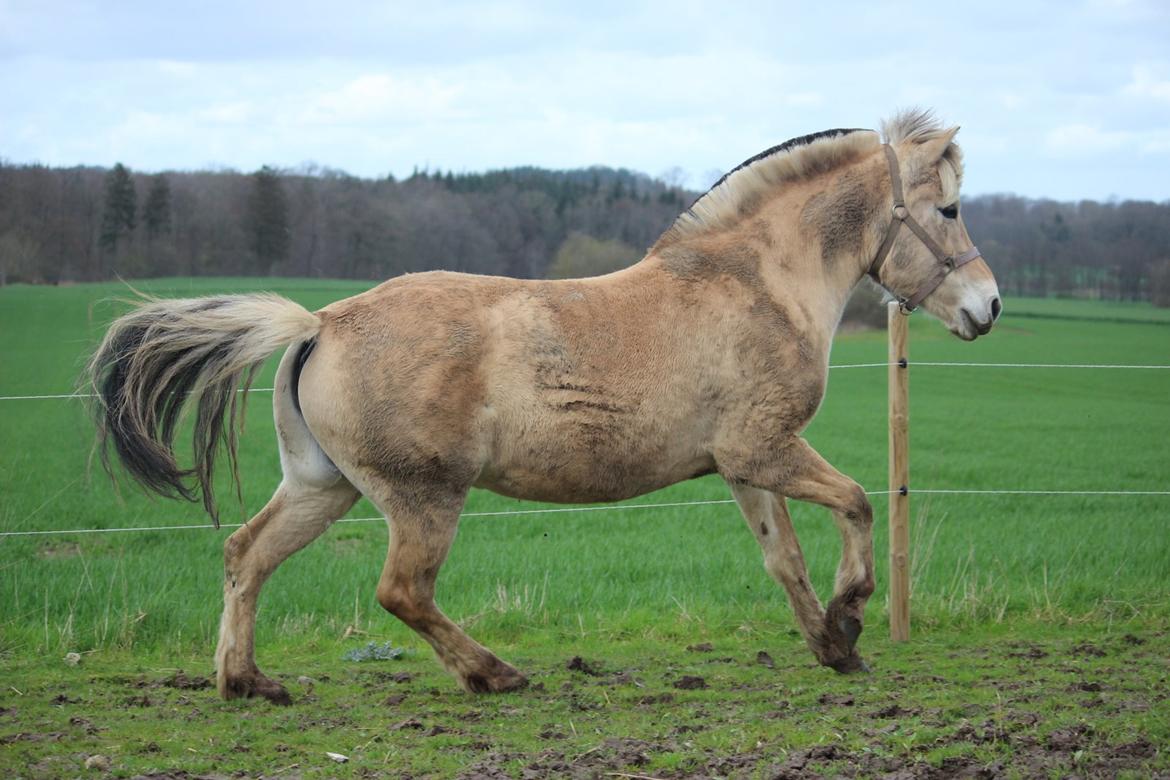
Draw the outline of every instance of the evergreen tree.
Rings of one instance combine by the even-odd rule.
[[[111,251],[115,249],[121,237],[132,233],[136,225],[137,201],[135,188],[129,170],[118,162],[106,177],[105,203],[100,238],[100,243],[103,249]]]
[[[159,235],[171,231],[171,195],[169,182],[166,176],[160,173],[151,178],[151,185],[143,208],[142,219],[146,231],[147,237],[150,242]]]
[[[253,252],[259,263],[259,270],[264,273],[270,273],[274,265],[287,259],[290,246],[290,235],[288,217],[288,202],[278,173],[267,165],[252,175],[253,186],[247,205],[247,227]]]

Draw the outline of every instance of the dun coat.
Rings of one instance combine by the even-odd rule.
[[[202,500],[215,518],[211,479],[217,445],[224,439],[234,470],[236,390],[268,355],[288,345],[276,376],[274,410],[284,479],[267,505],[225,542],[225,605],[216,657],[220,695],[290,700],[283,687],[260,672],[254,661],[253,633],[259,589],[281,562],[319,536],[364,494],[386,515],[391,530],[389,551],[376,593],[381,604],[426,639],[450,672],[470,691],[504,691],[525,685],[526,677],[468,636],[434,604],[435,580],[448,552],[467,493],[475,485],[517,498],[565,502],[613,501],[716,472],[725,479],[763,553],[766,569],[788,592],[798,625],[817,660],[843,673],[865,668],[856,646],[874,583],[870,504],[860,486],[827,463],[801,437],[825,391],[831,341],[850,291],[866,273],[903,300],[939,275],[923,306],[965,340],[987,332],[1000,311],[998,292],[988,267],[978,259],[942,277],[934,250],[904,230],[878,259],[897,212],[895,178],[904,183],[904,210],[951,259],[971,245],[957,211],[962,168],[953,133],[919,111],[886,122],[883,133],[897,158],[892,172],[877,132],[839,129],[802,137],[762,153],[730,173],[686,211],[635,266],[601,277],[560,281],[529,281],[438,272],[403,276],[313,313],[277,295],[251,295],[148,301],[114,323],[91,363],[100,438],[133,476],[155,492]],[[843,550],[832,598],[824,608],[812,589],[786,504],[788,497],[828,507],[843,537]],[[197,404],[194,468],[182,469],[172,452],[178,414],[188,399]]]

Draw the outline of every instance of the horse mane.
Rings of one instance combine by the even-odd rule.
[[[882,134],[886,143],[893,145],[906,144],[921,144],[930,142],[942,137],[954,134],[959,128],[944,126],[929,109],[904,109],[882,123]],[[952,142],[946,147],[938,164],[938,168],[945,200],[957,200],[963,176],[962,152],[958,145]]]
[[[755,210],[765,192],[787,183],[811,179],[851,162],[876,148],[882,143],[926,143],[950,132],[927,110],[912,109],[902,111],[882,123],[881,138],[873,129],[832,129],[793,138],[753,156],[724,175],[679,216],[655,245],[659,247],[713,228],[729,226]],[[947,148],[942,160],[950,165],[939,165],[945,191],[957,194],[962,175],[961,152],[953,142]]]
[[[662,245],[712,228],[731,225],[759,204],[762,194],[783,184],[812,178],[853,160],[879,145],[879,139],[875,131],[858,129],[832,129],[794,138],[749,158],[719,179],[707,192],[695,200],[687,210],[680,214],[658,242]]]

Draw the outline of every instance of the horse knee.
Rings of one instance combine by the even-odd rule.
[[[868,599],[874,592],[876,585],[874,576],[872,571],[868,571],[864,578],[852,584],[851,589],[854,599]]]
[[[868,529],[872,526],[873,518],[872,506],[864,490],[860,485],[854,484],[843,509],[846,519],[853,525],[860,528]]]
[[[229,536],[224,543],[224,559],[225,567],[229,568],[238,563],[245,553],[248,547],[247,540],[241,536],[241,532],[245,529],[241,528]]]

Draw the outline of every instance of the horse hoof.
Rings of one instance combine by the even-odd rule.
[[[287,706],[292,704],[292,700],[286,689],[280,684],[262,675],[248,678],[239,678],[224,680],[220,686],[221,697],[227,700],[242,698],[263,698],[276,705]]]
[[[252,695],[263,697],[273,704],[280,706],[288,706],[292,704],[291,696],[283,686],[267,678],[263,678],[256,682]]]
[[[505,671],[490,675],[478,674],[469,674],[463,680],[465,689],[473,693],[499,693],[520,690],[528,686],[529,682],[526,676],[515,669],[509,666]]]
[[[840,674],[850,674],[869,673],[871,669],[858,654],[852,654],[825,664]]]

